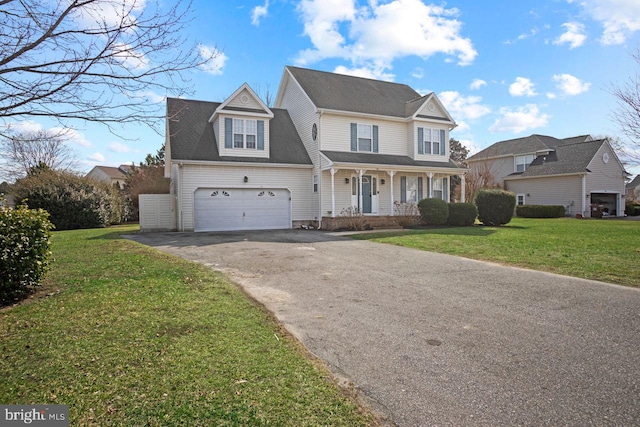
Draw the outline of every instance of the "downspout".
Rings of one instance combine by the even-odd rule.
[[[582,202],[582,216],[586,218],[586,196],[587,198],[586,191],[586,174],[583,174],[582,177],[582,198],[581,196]]]
[[[184,231],[183,216],[183,165],[180,161],[178,164],[178,172],[179,198],[178,202],[179,206],[178,212],[179,222],[179,231]]]
[[[318,192],[318,229],[322,229],[322,173],[321,162],[320,143],[322,140],[322,128],[321,124],[322,110],[318,110],[318,132],[316,140],[318,153],[317,154],[318,161],[317,165],[318,171]]]

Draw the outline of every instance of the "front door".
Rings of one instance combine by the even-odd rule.
[[[364,175],[362,179],[362,198],[363,204],[362,209],[362,213],[372,213],[372,193],[371,180],[371,176]]]

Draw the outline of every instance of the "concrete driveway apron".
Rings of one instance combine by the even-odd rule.
[[[350,239],[318,231],[288,230],[234,233],[152,233],[129,236],[135,240],[224,272],[275,314],[304,345],[327,364],[338,377],[352,381],[370,402],[398,426],[467,425],[639,425],[640,421],[640,291],[596,282],[508,267],[400,247]]]

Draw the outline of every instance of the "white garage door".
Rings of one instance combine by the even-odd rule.
[[[286,229],[291,228],[291,202],[290,191],[286,189],[252,189],[244,188],[240,189],[226,188],[196,189],[194,203],[194,231],[256,230],[261,229]]]

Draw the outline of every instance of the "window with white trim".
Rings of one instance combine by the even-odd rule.
[[[517,205],[520,206],[525,204],[525,194],[517,194]]]
[[[433,186],[433,198],[442,199],[443,199],[443,179],[441,178],[433,178],[432,184]]]
[[[318,175],[316,174],[314,174],[313,179],[313,192],[316,193],[318,192]]]
[[[233,118],[233,148],[239,148],[256,149],[257,133],[257,120],[243,119],[239,119]]]
[[[407,176],[406,179],[406,199],[405,199],[407,203],[418,203],[418,177],[412,176]]]
[[[357,124],[357,131],[358,151],[372,152],[373,147],[373,134],[371,125],[361,124]]]
[[[419,126],[418,131],[418,154],[425,154],[446,155],[446,148],[445,144],[446,136],[446,132],[442,129],[423,128]]]
[[[515,172],[522,172],[526,171],[527,167],[532,163],[534,159],[534,155],[525,155],[523,156],[517,156],[515,161],[516,165]]]

